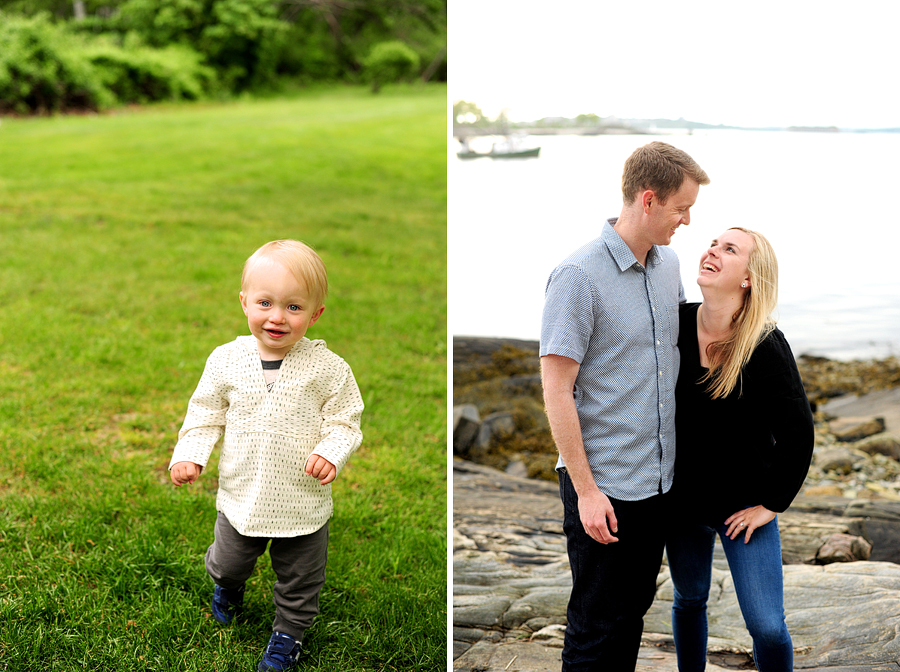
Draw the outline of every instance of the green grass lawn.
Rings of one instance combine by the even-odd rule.
[[[210,618],[211,585],[202,561],[213,534],[218,449],[196,485],[175,490],[166,468],[190,397],[211,349],[249,331],[238,301],[241,264],[260,244],[276,238],[296,238],[315,246],[328,267],[330,290],[324,315],[309,331],[351,364],[366,403],[363,444],[335,483],[328,575],[319,616],[306,637],[301,670],[443,670],[446,666],[446,91],[444,86],[387,89],[375,97],[363,88],[334,88],[276,100],[150,107],[97,116],[0,119],[0,670],[254,670],[271,631],[273,574],[264,555],[249,583],[244,621],[226,629]]]

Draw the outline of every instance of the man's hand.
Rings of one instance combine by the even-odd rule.
[[[592,538],[602,544],[616,543],[619,539],[613,535],[618,532],[617,521],[612,504],[607,496],[597,488],[594,494],[583,497],[579,496],[578,504],[581,522],[587,534]]]
[[[203,469],[201,465],[187,461],[183,461],[173,465],[170,471],[170,477],[175,486],[179,487],[184,484],[190,485],[197,480]]]
[[[337,472],[336,467],[322,456],[313,453],[308,459],[305,468],[305,472],[309,475],[319,480],[321,485],[325,485],[331,482],[336,478]]]

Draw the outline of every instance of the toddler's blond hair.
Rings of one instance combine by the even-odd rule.
[[[324,263],[317,253],[309,246],[299,241],[287,239],[269,242],[257,249],[246,261],[243,270],[241,281],[241,289],[244,293],[247,289],[249,277],[261,260],[270,260],[279,263],[289,270],[300,283],[304,284],[309,295],[315,306],[311,306],[309,310],[314,310],[323,305],[327,294],[327,275]]]

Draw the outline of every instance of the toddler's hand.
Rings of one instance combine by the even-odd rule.
[[[316,454],[312,454],[307,461],[305,468],[305,472],[309,475],[319,480],[322,485],[326,485],[334,480],[337,474],[336,467],[322,456]]]
[[[175,486],[179,487],[184,484],[191,484],[197,480],[203,469],[200,465],[187,461],[181,461],[172,466],[170,473],[170,477]]]

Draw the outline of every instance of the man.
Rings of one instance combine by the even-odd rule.
[[[599,238],[577,250],[553,271],[547,284],[541,334],[541,358],[545,405],[560,457],[557,467],[565,513],[564,525],[573,580],[563,655],[563,671],[598,670],[617,672],[635,669],[645,613],[652,603],[665,540],[665,494],[671,486],[675,452],[674,393],[678,370],[678,304],[685,301],[677,255],[667,247],[678,226],[690,224],[690,209],[709,178],[690,156],[666,143],[653,142],[636,150],[625,163],[622,186],[624,203],[619,218],[609,219]]]

